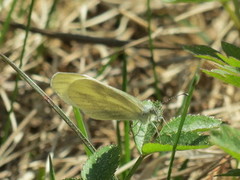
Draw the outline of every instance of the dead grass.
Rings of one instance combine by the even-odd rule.
[[[49,10],[51,6],[52,1],[36,1],[30,26],[37,28],[35,33],[30,33],[23,61],[23,70],[72,117],[69,106],[62,102],[53,92],[49,85],[50,78],[57,71],[77,72],[87,74],[94,77],[99,69],[107,63],[110,55],[123,50],[128,57],[128,92],[142,99],[155,99],[153,82],[154,82],[147,35],[146,2],[142,0],[122,1],[102,0],[104,1],[93,0],[89,1],[59,1],[51,20],[49,28],[45,28]],[[82,144],[71,130],[36,92],[31,89],[24,81],[20,80],[18,89],[19,93],[13,107],[14,111],[8,117],[15,84],[16,73],[7,65],[0,61],[0,93],[1,97],[0,106],[0,132],[1,142],[5,141],[3,129],[9,128],[9,135],[0,150],[0,179],[35,179],[41,168],[45,168],[48,154],[52,152],[54,156],[54,163],[57,179],[61,179],[69,177],[77,177],[86,159]],[[188,44],[206,44],[220,50],[220,44],[222,40],[239,45],[239,35],[228,15],[217,2],[211,2],[200,4],[166,4],[156,0],[151,3],[153,13],[152,22],[152,28],[155,48],[154,53],[163,101],[165,101],[171,97],[185,91],[199,61],[181,49],[181,45]],[[209,115],[220,118],[225,122],[239,128],[240,101],[239,89],[206,76],[202,74],[201,79],[194,93],[190,113]],[[233,161],[218,149],[213,148],[190,151],[178,152],[176,157],[173,175],[183,175],[188,179],[213,179],[213,175],[227,170],[233,165]],[[163,156],[154,154],[145,161],[133,179],[165,179],[169,161],[170,153]],[[97,147],[116,143],[114,127],[113,122],[86,120],[93,144]],[[5,54],[17,64],[21,53],[25,31],[15,24],[12,24],[2,45],[0,51]],[[121,89],[121,59],[118,58],[115,62],[108,66],[99,79],[107,82],[114,87]],[[12,23],[26,24],[27,20],[27,14],[21,14],[21,10],[28,9],[30,1],[23,1],[22,5],[17,6],[12,16]],[[164,115],[167,120],[174,115],[181,103],[181,96],[164,105]],[[1,10],[1,21],[4,21],[12,4],[4,4]],[[187,158],[189,167],[182,171],[178,169]],[[156,166],[160,169],[156,178],[150,178]],[[210,62],[203,62],[203,66],[211,68]],[[77,37],[70,38],[68,33],[75,33]],[[135,152],[134,143],[131,144]]]

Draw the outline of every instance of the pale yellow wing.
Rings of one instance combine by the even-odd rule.
[[[92,118],[102,120],[137,120],[142,118],[144,111],[144,107],[140,101],[124,92],[112,87],[102,83],[88,76],[84,75],[77,74],[71,73],[57,73],[52,79],[52,87],[61,98],[66,102],[76,107],[78,107],[86,114]]]
[[[84,76],[79,76],[79,74],[73,73],[65,73],[59,72],[55,74],[54,74],[51,80],[51,86],[53,89],[58,95],[61,99],[67,103],[72,105],[74,103],[69,99],[68,94],[68,89],[71,83],[73,83],[75,80],[84,78]]]

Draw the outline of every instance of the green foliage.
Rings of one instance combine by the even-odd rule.
[[[162,124],[162,105],[160,102],[156,101],[156,102],[147,101],[142,102],[146,105],[153,106],[154,106],[154,115],[145,123],[139,122],[141,121],[133,121],[132,128],[132,130],[134,137],[135,144],[141,155],[142,153],[142,148],[145,143],[149,143],[153,138],[156,133],[157,133],[158,129],[157,127]]]
[[[43,167],[39,168],[37,173],[36,180],[44,180],[45,178],[45,169],[46,168]]]
[[[216,65],[216,69],[211,70],[211,71],[204,69],[202,71],[207,74],[218,79],[222,80],[223,82],[231,84],[235,86],[240,87],[240,48],[231,44],[224,42],[222,42],[222,48],[226,55],[226,56],[211,48],[207,46],[202,45],[184,46],[184,48],[192,53],[197,57],[212,61],[217,64]]]
[[[240,48],[226,42],[222,42],[222,47],[227,56],[237,58],[235,59],[240,59],[240,54],[239,52]]]
[[[207,74],[211,76],[219,79],[226,83],[228,83],[238,87],[240,87],[240,48],[231,44],[222,41],[222,48],[226,56],[213,49],[207,46],[198,45],[190,46],[184,46],[185,49],[193,53],[197,57],[205,59],[212,61],[216,64],[216,69],[211,70],[211,71],[204,69],[202,71]],[[211,130],[210,141],[212,144],[216,145],[230,155],[235,158],[239,161],[240,159],[240,151],[239,153],[240,145],[240,141],[239,139],[240,135],[240,131],[234,128],[232,128],[226,125],[222,125],[219,130]],[[240,176],[240,169],[235,169],[223,174],[218,176]]]
[[[209,147],[210,145],[208,138],[209,137],[205,135],[201,135],[201,133],[208,130],[214,128],[218,128],[222,122],[218,119],[212,118],[212,117],[197,115],[187,115],[182,130],[180,138],[178,143],[177,150],[186,150],[204,148]],[[163,127],[159,135],[154,142],[155,143],[145,143],[142,147],[142,152],[145,154],[149,154],[154,152],[165,151],[171,151],[173,147],[174,141],[176,137],[177,132],[181,118],[177,117],[178,118],[173,118],[170,122]]]
[[[172,119],[169,123],[165,125],[159,133],[156,133],[159,122],[157,121],[150,121],[144,124],[138,121],[134,121],[132,128],[137,149],[138,149],[141,154],[148,154],[161,151],[170,151],[173,149],[173,145],[179,126],[181,118],[177,117]],[[223,42],[222,45],[223,50],[227,56],[223,55],[219,52],[207,46],[186,46],[185,48],[194,53],[198,57],[212,61],[217,64],[217,68],[210,71],[202,70],[207,74],[223,81],[234,85],[240,88],[240,75],[239,77],[240,69],[240,48],[230,44]],[[210,146],[209,141],[209,137],[200,133],[219,127],[221,123],[220,120],[209,117],[197,115],[188,115],[185,120],[183,127],[181,131],[181,135],[178,143],[177,150],[183,150],[205,148]],[[115,146],[107,146],[102,148],[93,154],[86,163],[82,172],[82,177],[85,179],[113,179],[114,173],[119,163],[120,149]],[[216,145],[217,145],[225,151],[240,161],[240,156],[239,152],[240,146],[239,140],[240,134],[238,130],[223,125],[220,130],[216,130],[212,131],[211,142]],[[88,135],[85,133],[82,137],[73,124],[68,125],[82,138],[89,150],[85,150],[90,154],[95,150],[90,142],[84,139]],[[183,2],[200,3],[212,0],[165,0],[165,2]],[[220,176],[239,176],[240,170],[238,168]],[[9,17],[4,26],[1,38],[4,38],[10,21],[11,13],[9,13]],[[50,179],[55,179],[54,170],[51,158],[49,155],[50,171]],[[57,0],[55,0],[49,14],[49,19],[54,10]],[[156,88],[158,83],[157,77],[154,73]],[[108,64],[100,70],[100,75],[108,65]],[[42,177],[44,174],[41,169],[40,176]],[[155,65],[153,60],[153,69],[155,72]],[[42,95],[46,99],[50,99],[46,95]],[[81,127],[84,122],[78,122]],[[47,27],[50,21],[48,20],[45,27]],[[151,33],[149,30],[149,40],[151,37]],[[158,135],[156,139],[153,139],[154,135]],[[151,51],[153,52],[154,47],[151,47]],[[150,22],[151,18],[149,18],[149,28],[150,26]],[[221,2],[228,1],[226,0],[221,0]],[[23,57],[24,49],[21,56]],[[109,61],[111,63],[114,58]],[[66,118],[63,114],[62,118]],[[81,132],[85,132],[84,128]],[[68,178],[71,179],[78,179],[76,178]],[[18,1],[14,1],[15,4]]]
[[[196,57],[202,58],[213,61],[219,63],[221,63],[221,59],[217,55],[218,51],[210,47],[203,45],[193,45],[189,46],[188,45],[184,46],[184,48],[185,49],[191,52],[196,55]],[[224,64],[223,62],[222,64]]]
[[[51,180],[55,180],[55,176],[54,167],[52,163],[52,159],[51,155],[47,156],[49,157],[49,163],[50,171],[50,175],[49,179]]]
[[[182,129],[182,132],[188,133],[189,132],[201,132],[209,130],[213,128],[216,128],[220,126],[221,122],[219,119],[216,119],[212,117],[200,115],[188,115],[185,120],[184,125]],[[160,135],[165,134],[167,134],[176,133],[179,125],[180,119],[180,117],[175,117],[177,118],[173,118],[168,124],[164,126],[160,134]]]
[[[224,125],[218,130],[212,130],[210,141],[217,146],[222,149],[227,153],[231,155],[231,156],[235,158],[239,161],[240,159],[240,138],[239,140],[240,135],[240,131],[237,129]]]
[[[82,117],[82,115],[79,109],[74,107],[73,106],[73,110],[77,124],[78,127],[82,134],[87,138],[88,138],[88,134],[85,126],[84,121]],[[85,151],[88,156],[92,155],[92,153],[86,146],[85,144],[84,147]]]
[[[156,132],[156,127],[154,123],[156,123],[157,122],[152,122],[150,121],[144,124],[138,121],[134,121],[132,126],[132,130],[134,137],[135,144],[139,152],[142,154],[142,148],[144,144],[150,142],[152,138]]]
[[[100,149],[93,154],[87,161],[82,170],[81,175],[84,180],[110,180],[114,178],[114,174],[119,163],[120,157],[120,149],[116,146],[110,145],[112,146],[106,146]]]

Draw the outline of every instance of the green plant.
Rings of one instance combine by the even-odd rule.
[[[190,83],[188,95],[184,101],[182,113],[179,117],[173,119],[168,123],[163,125],[161,131],[157,133],[157,137],[153,138],[156,131],[159,121],[155,122],[154,124],[150,121],[144,124],[139,121],[135,121],[133,124],[133,129],[134,139],[136,143],[136,146],[139,152],[139,156],[138,160],[130,171],[126,176],[125,179],[130,179],[143,159],[148,155],[157,152],[184,150],[204,148],[208,147],[212,144],[209,143],[208,136],[202,134],[202,133],[211,129],[214,129],[220,126],[221,122],[220,120],[204,116],[196,115],[187,115],[187,112],[194,87],[199,79],[194,76],[193,81]],[[86,137],[66,116],[51,100],[26,74],[17,67],[7,58],[1,54],[1,58],[15,69],[23,79],[27,81],[32,87],[42,95],[53,108],[69,125],[76,133],[88,149],[88,153],[92,152],[92,154],[83,169],[85,169],[82,175],[87,179],[93,179],[101,175],[102,178],[106,179],[113,178],[116,167],[119,165],[120,149],[115,146],[111,146],[103,148],[97,151],[95,149],[91,143]],[[113,169],[104,177],[103,170]],[[157,102],[155,104],[156,108],[160,110],[161,104]],[[109,164],[109,159],[116,159],[110,163]],[[169,179],[171,175],[171,171],[169,171]],[[173,152],[172,163],[174,159],[174,154]],[[55,173],[51,173],[52,177]],[[96,167],[96,170],[91,169]],[[98,172],[101,174],[96,174]]]
[[[237,87],[240,87],[240,48],[234,45],[230,44],[226,42],[222,42],[222,48],[225,53],[225,55],[210,47],[204,45],[200,45],[184,46],[184,49],[193,53],[196,57],[204,59],[211,61],[215,64],[215,69],[211,70],[203,69],[201,70],[208,75],[221,80],[226,83],[231,84]],[[240,159],[240,155],[239,148],[240,150],[239,130],[226,125],[220,127],[220,129],[216,130],[212,130],[210,138],[212,143],[216,145],[230,155],[235,158],[239,161]],[[229,173],[224,174],[224,176],[240,176],[239,169],[230,170]]]
[[[240,48],[231,44],[224,42],[222,42],[222,48],[226,55],[221,54],[221,53],[216,50],[204,45],[202,45],[184,46],[185,49],[193,53],[197,57],[205,59],[214,62],[216,68],[211,70],[203,69],[202,71],[207,74],[218,79],[222,80],[223,82],[231,84],[235,86],[240,87],[240,53],[239,55]]]

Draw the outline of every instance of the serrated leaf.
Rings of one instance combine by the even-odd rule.
[[[235,57],[234,58],[239,60],[240,58],[240,48],[232,44],[230,44],[226,42],[224,42],[220,43],[222,44],[223,51],[225,52],[227,56],[231,57]]]
[[[236,129],[226,125],[224,125],[217,131],[218,130],[214,130],[211,132],[211,136],[210,141],[214,144],[216,145],[235,158],[239,160],[240,160],[240,133],[239,129]]]
[[[83,179],[84,180],[100,180],[104,179],[105,180],[109,180],[113,179],[113,177],[117,167],[118,167],[120,156],[120,149],[116,146],[110,145],[112,146],[106,146],[100,149],[90,156],[83,168],[81,175]]]
[[[178,143],[177,150],[188,150],[193,149],[206,148],[210,146],[210,144],[208,140],[208,136],[199,134],[199,132],[207,131],[207,130],[220,127],[221,121],[212,117],[205,116],[199,115],[188,115],[185,120],[179,141]],[[171,151],[174,143],[179,125],[181,119],[182,118],[179,117],[175,118],[163,127],[160,133],[160,134],[155,141],[155,143],[147,143],[143,145],[142,150],[143,154],[149,154],[154,152],[165,151]]]
[[[239,176],[240,178],[240,169],[233,169],[231,170],[230,170],[226,173],[218,175],[215,176]]]
[[[184,124],[182,130],[182,132],[200,132],[219,127],[221,123],[221,120],[212,117],[200,115],[187,115],[185,119]],[[181,118],[182,117],[175,117],[177,118],[173,118],[168,124],[163,127],[160,133],[160,135],[165,134],[172,133],[172,132],[176,133],[178,130],[179,125]]]
[[[208,139],[207,141],[208,136],[202,136],[195,132],[181,132],[181,135],[179,140],[178,143],[180,145],[189,146],[187,145],[194,146],[201,144],[205,144],[204,145],[208,144]],[[162,134],[162,135],[158,137],[156,141],[160,143],[160,144],[164,144],[173,145],[176,137],[176,133],[172,132],[168,134]]]

